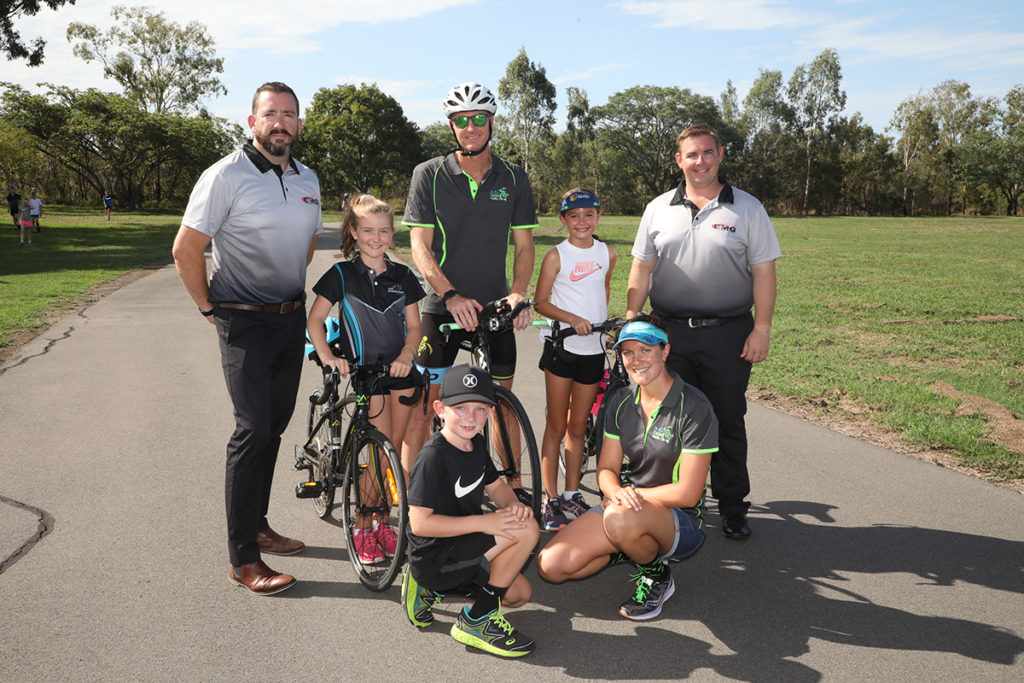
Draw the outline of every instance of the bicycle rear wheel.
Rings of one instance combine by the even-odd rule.
[[[539,454],[533,430],[526,412],[518,398],[509,390],[495,383],[493,389],[497,405],[484,428],[484,435],[490,455],[498,472],[513,489],[520,501],[532,509],[535,517],[540,524],[542,497]]]
[[[407,517],[408,513],[405,479],[399,456],[388,439],[376,429],[369,429],[360,436],[352,451],[351,460],[345,469],[342,517],[348,548],[349,557],[361,583],[372,591],[384,591],[390,586],[398,574],[405,557]]]
[[[329,417],[321,422],[321,417],[333,409],[328,405],[317,405],[311,403],[308,416],[307,431],[309,438],[308,448],[317,454],[312,456],[307,449],[306,456],[312,466],[312,480],[322,483],[322,491],[319,497],[310,499],[318,516],[322,519],[327,516],[334,502],[336,483],[337,454],[341,446],[341,434],[340,411],[336,412],[334,417]]]

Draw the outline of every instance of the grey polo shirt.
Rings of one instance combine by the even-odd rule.
[[[455,153],[423,162],[414,169],[402,225],[434,228],[431,251],[442,271],[460,294],[484,303],[504,297],[510,292],[506,274],[506,256],[511,230],[536,228],[538,224],[532,191],[527,175],[520,167],[506,162],[492,153],[492,164],[479,185],[457,165]],[[430,290],[424,304],[423,311],[433,314],[446,314],[446,309],[437,293]]]
[[[242,149],[220,160],[203,173],[193,189],[181,223],[212,238],[213,264],[210,282],[210,301],[262,304],[290,301],[301,297],[305,290],[307,260],[312,240],[323,231],[319,183],[314,173],[292,158],[286,172],[267,159],[249,141]]]
[[[727,317],[749,312],[753,303],[753,281],[750,266],[779,259],[782,254],[773,226],[761,203],[750,194],[726,184],[718,197],[699,210],[685,196],[685,184],[680,184],[678,188],[657,197],[648,204],[641,220],[632,251],[633,256],[643,261],[658,260],[652,273],[649,292],[652,308],[659,313],[673,317]]]

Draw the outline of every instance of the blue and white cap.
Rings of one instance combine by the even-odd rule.
[[[560,213],[564,213],[575,208],[600,208],[600,204],[598,198],[592,193],[586,190],[581,189],[570,193],[563,199],[560,208]]]
[[[661,344],[668,344],[668,339],[667,334],[660,328],[648,322],[642,321],[634,321],[626,324],[621,330],[613,348],[617,348],[624,342],[630,340],[638,341],[649,346],[655,346]]]

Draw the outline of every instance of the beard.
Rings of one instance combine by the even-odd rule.
[[[295,140],[288,131],[282,130],[278,130],[266,135],[255,133],[255,138],[262,148],[271,156],[280,157],[289,155]],[[272,142],[272,135],[283,135],[288,137],[287,141],[280,144],[276,144]]]

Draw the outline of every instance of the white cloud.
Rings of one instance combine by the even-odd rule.
[[[621,69],[631,68],[637,64],[626,64],[612,63],[598,66],[593,66],[581,71],[577,71],[569,74],[552,79],[553,84],[574,83],[578,81],[592,79],[610,71]]]
[[[719,0],[713,3],[702,0],[627,0],[616,4],[619,8],[630,14],[654,17],[657,28],[672,28],[685,27],[700,31],[705,30],[725,31],[748,30],[754,31],[777,28],[792,28],[819,23],[821,18],[813,13],[790,8],[784,0]]]

